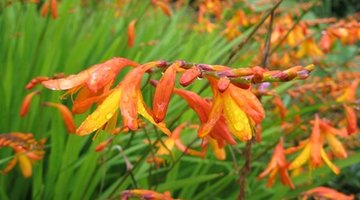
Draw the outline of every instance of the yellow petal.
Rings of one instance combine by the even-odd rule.
[[[155,125],[157,127],[164,133],[169,136],[171,135],[171,131],[167,128],[165,123],[164,122],[156,123],[153,118],[149,113],[147,109],[144,101],[143,98],[142,94],[139,92],[138,96],[137,100],[138,98],[137,108],[138,106],[138,113],[141,115],[151,123]]]
[[[311,149],[309,144],[307,144],[304,148],[300,155],[290,164],[289,169],[291,170],[296,169],[303,165],[305,162],[309,160],[310,156],[310,151]]]
[[[337,157],[342,158],[346,158],[347,156],[346,150],[345,149],[341,142],[337,139],[335,135],[330,133],[326,133],[326,138],[330,146],[331,150]]]
[[[243,141],[247,141],[251,139],[252,137],[252,132],[250,122],[246,114],[236,103],[229,94],[228,92],[225,92],[223,96],[224,115],[228,126],[230,130],[239,140]]]
[[[18,154],[18,158],[20,166],[23,176],[27,178],[31,176],[32,174],[32,166],[30,161],[28,157],[24,156],[26,155],[24,154],[20,153],[22,154]]]
[[[89,115],[76,131],[76,134],[81,136],[89,134],[95,131],[100,128],[107,122],[111,119],[119,107],[119,102],[121,97],[121,93],[122,93],[121,87],[117,87],[102,103],[91,115]]]
[[[171,154],[171,152],[175,144],[175,143],[174,139],[173,139],[169,137],[170,138],[168,138],[162,143],[160,143],[160,146],[157,152],[156,151],[156,155],[167,155]]]
[[[216,140],[213,139],[209,137],[209,142],[214,152],[215,157],[219,160],[225,160],[226,158],[226,153],[224,149],[225,148],[220,148]]]
[[[215,93],[214,95],[214,99],[208,119],[200,128],[198,132],[199,136],[200,137],[204,137],[210,133],[210,132],[216,124],[217,122],[220,118],[222,113],[223,107],[222,99],[220,95],[221,94]]]
[[[323,148],[322,148],[320,152],[321,153],[321,157],[322,157],[324,161],[328,166],[335,174],[339,174],[340,173],[340,169],[331,162]]]

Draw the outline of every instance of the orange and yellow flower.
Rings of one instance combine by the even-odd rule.
[[[210,133],[213,128],[218,120],[219,120],[223,115],[226,121],[226,124],[232,134],[233,134],[241,141],[247,141],[251,139],[253,135],[253,126],[261,122],[265,115],[264,110],[261,104],[257,98],[250,90],[242,89],[228,82],[228,86],[220,86],[225,91],[221,92],[218,90],[219,81],[211,77],[207,77],[211,85],[214,96],[214,98],[209,116],[207,122],[200,127],[199,134],[200,137],[203,137]]]
[[[288,163],[286,162],[285,153],[283,147],[283,138],[281,138],[279,142],[275,148],[273,155],[270,162],[267,166],[265,170],[257,177],[261,179],[267,175],[270,174],[268,179],[267,186],[267,187],[271,187],[274,183],[277,174],[279,174],[282,182],[284,185],[288,185],[290,188],[294,189],[295,187],[291,180],[287,170],[288,170]]]
[[[288,149],[286,153],[291,153],[299,149],[303,149],[296,159],[290,164],[289,169],[294,170],[298,169],[308,161],[310,169],[313,169],[320,166],[324,163],[328,165],[328,166],[335,174],[339,174],[340,170],[338,167],[333,164],[325,151],[324,147],[324,138],[328,141],[331,149],[336,156],[343,158],[347,156],[346,152],[343,146],[339,140],[337,140],[334,134],[337,134],[339,131],[331,127],[325,122],[321,121],[317,115],[316,115],[311,134],[309,139],[304,141],[297,147]]]
[[[15,154],[12,160],[11,159],[5,168],[6,169],[0,170],[0,173],[7,173],[13,169],[17,163],[19,163],[21,171],[24,177],[29,178],[32,174],[32,167],[33,163],[37,161],[42,159],[45,153],[43,149],[46,141],[45,139],[38,141],[35,140],[33,134],[28,134],[16,132],[12,132],[14,133],[0,134],[0,148],[8,147],[12,148]]]

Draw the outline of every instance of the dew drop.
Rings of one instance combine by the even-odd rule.
[[[113,113],[110,113],[106,115],[106,119],[109,119],[107,120],[111,119],[112,115],[113,117]]]

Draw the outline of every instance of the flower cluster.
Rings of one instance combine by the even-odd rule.
[[[60,104],[47,103],[43,105],[57,107],[61,112],[69,132],[74,132],[78,135],[82,136],[103,130],[111,134],[116,134],[119,114],[122,118],[123,130],[135,131],[139,129],[139,114],[169,137],[167,144],[171,150],[174,144],[182,151],[195,155],[203,155],[208,143],[214,151],[217,158],[225,159],[224,145],[229,144],[236,144],[235,138],[241,141],[250,141],[255,133],[255,126],[263,120],[265,113],[261,103],[251,90],[251,84],[266,82],[282,82],[297,79],[305,79],[313,69],[313,64],[305,67],[296,66],[284,71],[269,71],[257,66],[250,68],[238,68],[234,69],[226,66],[190,63],[182,61],[176,61],[172,63],[164,61],[156,61],[142,64],[123,58],[113,58],[103,63],[95,65],[77,74],[61,78],[43,79],[39,81],[44,87],[54,90],[65,90],[63,97],[67,95],[75,96],[73,101],[72,112],[76,114],[83,113],[91,108],[93,104],[98,104],[96,110],[89,115],[76,130],[70,111]],[[202,140],[202,152],[193,151],[187,148],[180,142],[179,137],[181,129],[169,130],[165,123],[165,119],[171,98],[173,94],[180,96],[198,115],[200,123],[197,136]],[[145,73],[154,73],[160,70],[164,73],[158,81],[154,80],[150,81],[155,87],[151,109],[144,101],[140,85]],[[188,90],[177,88],[177,76],[180,72],[179,84],[186,87],[198,78],[205,78],[210,84],[214,97],[210,100],[200,96],[196,93]],[[133,67],[117,85],[113,86],[116,78],[120,71],[127,66]],[[27,99],[24,104],[28,105],[30,100]]]
[[[32,174],[32,167],[33,163],[37,161],[42,159],[45,153],[43,149],[44,149],[44,145],[46,141],[45,138],[39,141],[35,140],[33,134],[25,133],[14,132],[12,133],[8,133],[0,134],[0,148],[8,147],[12,149],[15,154],[13,158],[9,161],[7,165],[4,169],[0,171],[2,173],[7,173],[13,169],[17,163],[19,163],[21,171],[24,177],[30,177]]]

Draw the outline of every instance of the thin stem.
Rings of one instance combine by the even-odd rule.
[[[244,155],[245,161],[244,165],[241,170],[240,175],[239,182],[240,188],[240,192],[237,199],[240,200],[244,200],[246,196],[246,178],[249,173],[251,169],[252,154],[251,149],[252,151],[252,141],[248,141],[246,144],[244,151]],[[274,10],[272,10],[270,16],[270,21],[268,27],[267,33],[267,38],[265,44],[265,45],[263,56],[262,65],[265,70],[268,66],[269,59],[270,55],[271,41],[272,30],[274,14]],[[259,100],[261,100],[261,96],[258,96]]]
[[[278,0],[274,5],[260,20],[253,28],[247,37],[243,40],[235,47],[234,47],[230,53],[227,61],[225,62],[226,64],[227,65],[233,62],[234,59],[240,49],[242,49],[245,44],[254,36],[257,31],[266,20],[277,7],[281,4],[282,0]]]

